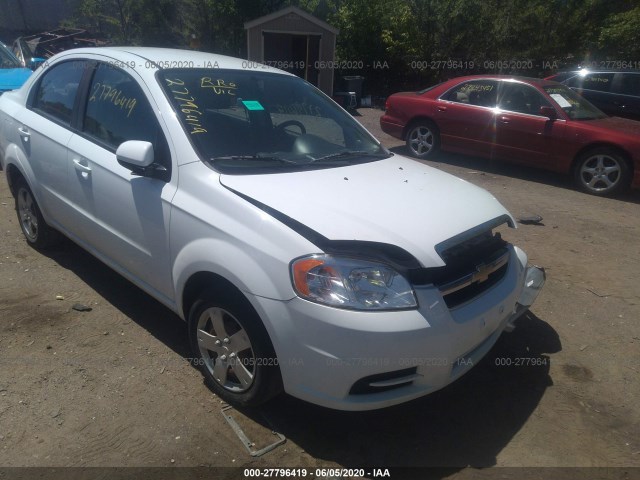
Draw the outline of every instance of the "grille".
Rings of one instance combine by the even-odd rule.
[[[443,267],[413,270],[409,276],[413,284],[433,284],[439,288],[446,304],[450,308],[454,308],[475,298],[499,282],[504,276],[507,270],[509,258],[508,243],[503,240],[500,235],[489,230],[447,248],[439,253],[447,265]]]

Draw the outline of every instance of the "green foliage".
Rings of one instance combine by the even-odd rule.
[[[640,57],[640,4],[631,10],[611,15],[607,20],[599,35],[599,45],[603,50],[608,52],[622,61],[637,61]]]
[[[134,34],[132,20],[133,8],[134,0],[83,0],[78,3],[76,18],[77,26],[87,28],[98,35],[111,37],[118,43],[129,43],[133,40]]]
[[[338,28],[337,59],[361,63],[365,68],[357,71],[341,71],[336,74],[364,74],[369,86],[381,91],[407,86],[425,85],[449,77],[489,70],[536,76],[549,73],[550,66],[574,65],[584,60],[640,60],[640,7],[635,0],[75,0],[77,4],[75,26],[87,28],[94,33],[107,36],[117,43],[152,45],[192,46],[203,50],[240,56],[246,55],[246,33],[244,23],[293,4]],[[448,68],[446,61],[474,61],[474,68]],[[534,66],[523,71],[512,66],[512,62],[527,61]],[[430,62],[438,68],[416,69],[416,62]],[[385,64],[385,69],[373,68]],[[497,69],[497,65],[512,67]]]
[[[416,53],[419,47],[419,42],[414,41],[419,33],[413,20],[409,6],[404,0],[371,1],[367,0],[344,0],[334,15],[329,18],[330,22],[340,29],[340,58],[352,60],[357,59],[369,63],[379,60],[398,60]]]
[[[179,13],[179,4],[171,0],[139,0],[130,4],[131,12],[131,23],[135,27],[131,29],[134,37],[141,43],[150,46],[182,46],[184,42],[179,32],[182,19]]]

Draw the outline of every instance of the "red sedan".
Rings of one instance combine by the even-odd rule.
[[[640,188],[640,122],[608,116],[564,85],[546,80],[495,75],[491,76],[470,76],[453,79],[421,91],[397,93],[389,97],[386,103],[386,112],[380,119],[382,130],[395,137],[406,141],[407,148],[413,156],[421,159],[430,157],[440,149],[447,151],[500,159],[564,173],[570,173],[581,190],[596,195],[611,195],[632,186]]]

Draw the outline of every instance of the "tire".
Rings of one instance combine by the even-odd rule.
[[[630,169],[624,157],[614,149],[604,147],[591,150],[580,156],[574,167],[573,175],[576,186],[581,190],[592,195],[603,196],[608,196],[621,192],[629,187],[631,179],[631,174]]]
[[[29,245],[37,249],[45,249],[56,243],[59,239],[59,234],[47,224],[43,217],[39,207],[32,192],[24,179],[20,178],[16,183],[15,188],[15,207],[20,227]]]
[[[420,159],[424,159],[432,157],[439,149],[440,145],[440,138],[438,129],[432,122],[426,121],[422,121],[414,123],[410,126],[406,136],[406,147],[412,157]]]
[[[208,386],[223,400],[232,405],[244,407],[253,407],[265,403],[282,391],[282,383],[276,356],[266,331],[257,314],[244,298],[239,294],[231,297],[222,295],[223,300],[203,296],[195,302],[190,311],[188,321],[190,343],[195,358]]]

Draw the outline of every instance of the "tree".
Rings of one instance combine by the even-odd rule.
[[[385,94],[393,90],[425,86],[449,77],[486,71],[537,76],[548,74],[549,64],[571,66],[589,60],[637,60],[640,53],[640,6],[636,0],[74,0],[78,3],[75,26],[84,26],[93,32],[108,36],[117,43],[149,45],[188,45],[192,35],[196,37],[202,50],[238,56],[246,55],[246,37],[244,23],[293,4],[338,28],[337,59],[349,68],[336,72],[338,76],[349,74],[366,75],[369,90]]]
[[[637,66],[637,59],[640,58],[640,4],[634,8],[624,12],[619,13],[615,13],[609,16],[600,32],[598,43],[602,50],[614,56],[615,60],[626,61],[635,61]]]
[[[75,21],[77,26],[83,26],[89,29],[93,32],[111,38],[120,43],[130,43],[132,39],[132,5],[135,0],[81,0],[78,5]]]
[[[182,30],[183,19],[181,13],[181,2],[176,2],[172,0],[136,0],[131,7],[131,12],[132,22],[135,26],[134,35],[134,40],[138,43],[148,46],[184,46],[185,42]]]
[[[176,1],[168,0],[80,0],[77,5],[76,13],[71,22],[66,22],[68,26],[83,27],[95,34],[109,38],[116,44],[138,44],[162,46],[167,45],[184,45],[181,29],[182,22],[181,7],[183,0]]]

